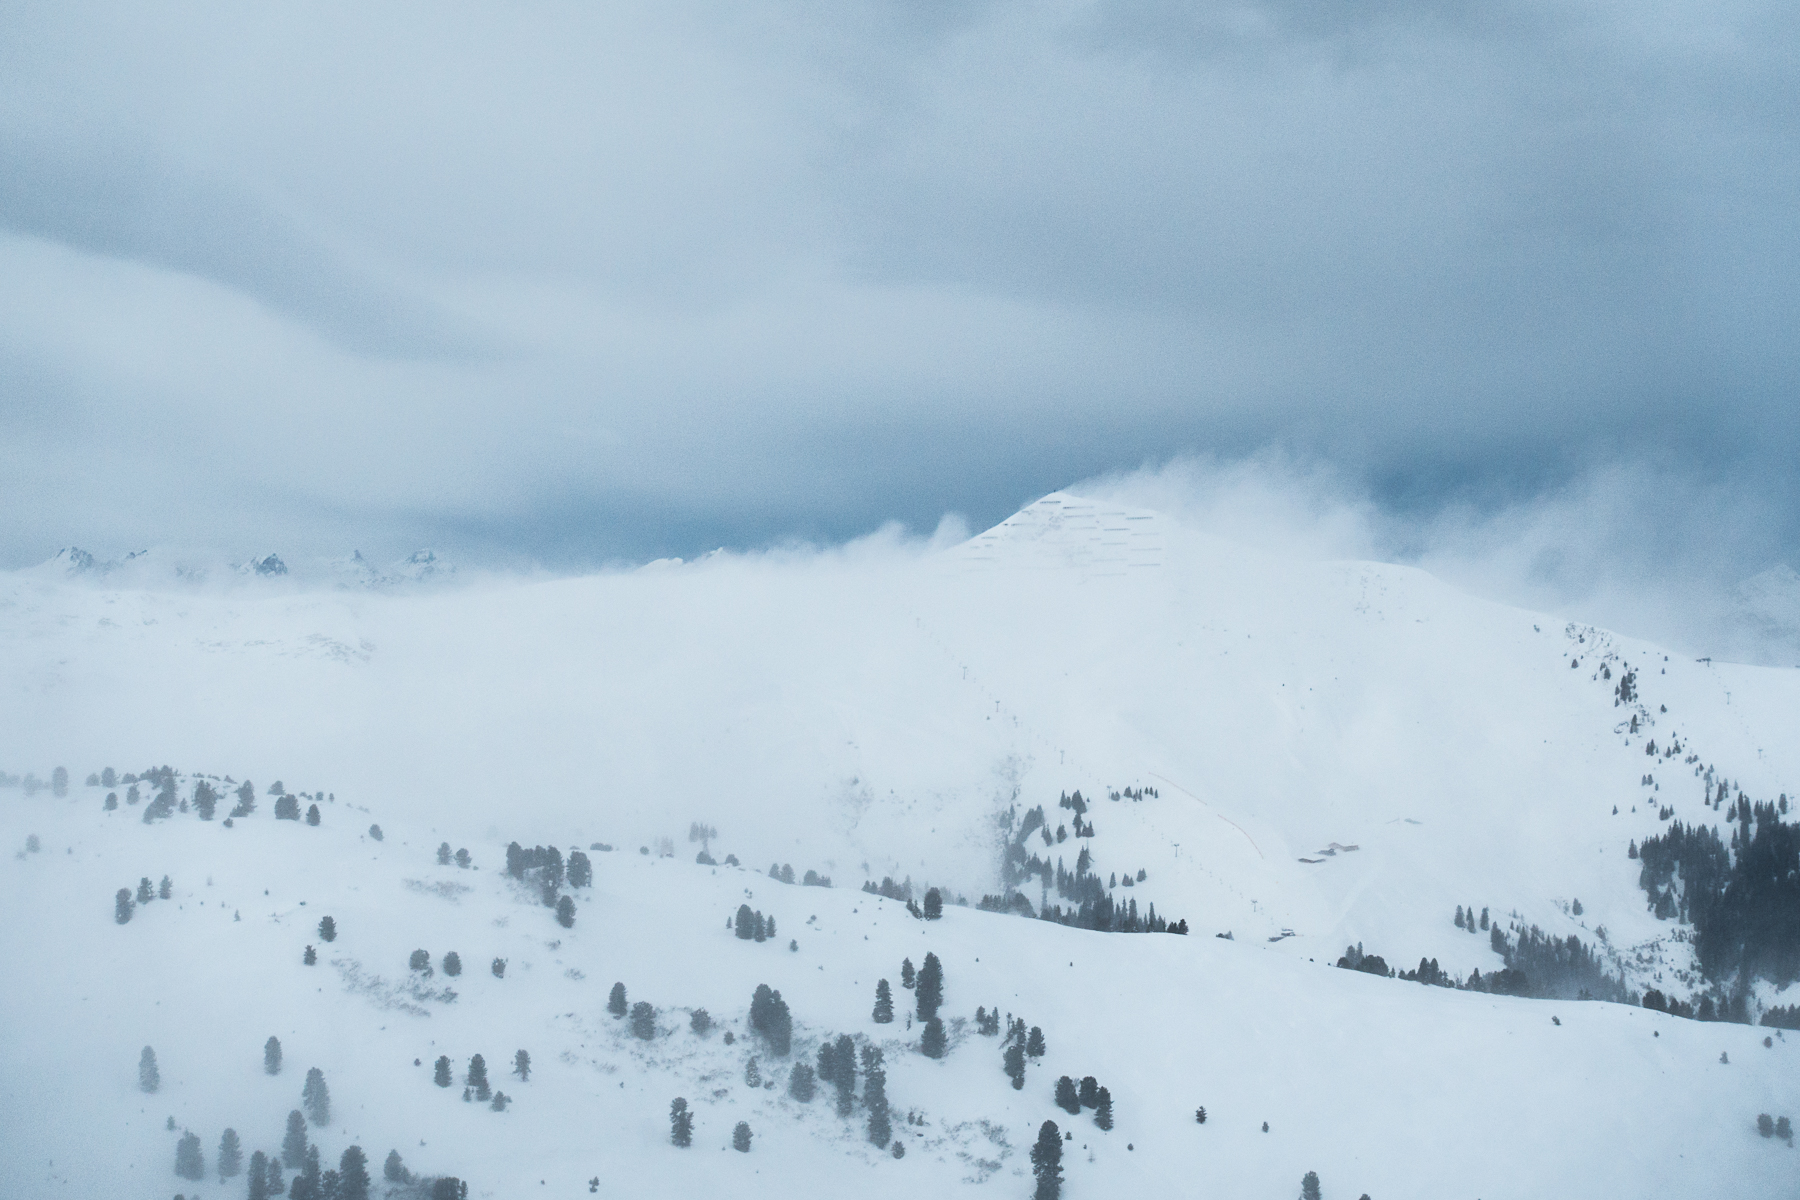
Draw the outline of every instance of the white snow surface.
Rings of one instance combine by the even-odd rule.
[[[1756,1113],[1800,1115],[1793,1039],[1607,1004],[1514,1000],[1382,980],[1328,965],[1352,942],[1402,968],[1428,955],[1459,976],[1501,965],[1484,938],[1451,925],[1455,905],[1483,907],[1608,950],[1636,987],[1693,990],[1684,929],[1649,914],[1625,845],[1661,830],[1658,807],[1700,823],[1705,768],[1761,801],[1800,792],[1800,672],[1684,660],[1644,641],[1478,600],[1401,566],[1291,561],[1197,533],[1163,517],[1058,493],[948,551],[875,539],[834,552],[735,555],[567,580],[477,580],[426,592],[227,587],[132,591],[44,569],[0,577],[0,768],[74,775],[68,798],[0,791],[4,902],[1,1070],[26,1110],[0,1129],[0,1154],[18,1196],[240,1195],[243,1184],[177,1180],[167,1117],[200,1134],[209,1161],[227,1124],[253,1149],[275,1149],[307,1066],[325,1070],[338,1116],[317,1138],[331,1160],[348,1144],[469,1180],[473,1195],[650,1195],[915,1195],[923,1188],[1028,1195],[1026,1153],[1043,1119],[1066,1126],[1065,1194],[1288,1196],[1316,1169],[1329,1196],[1796,1195],[1793,1151],[1755,1133]],[[1147,879],[1114,895],[1189,921],[1190,937],[1097,934],[954,907],[930,924],[854,888],[888,874],[967,895],[999,890],[997,816],[1042,804],[1054,830],[1060,792],[1090,799],[1096,870]],[[778,987],[796,1014],[796,1055],[844,1031],[883,1045],[904,1160],[882,1157],[822,1096],[806,1109],[785,1098],[785,1062],[762,1061],[778,1088],[752,1094],[741,1078],[748,1046],[688,1032],[687,1010],[700,1005],[739,1034],[756,983]],[[152,826],[81,779],[160,765],[256,781],[259,811],[228,829],[184,813]],[[873,987],[929,949],[944,959],[953,1050],[941,1063],[917,1055],[917,1030],[870,1023]],[[508,842],[609,845],[571,931],[499,871]],[[1001,1072],[999,1042],[961,1025],[983,1003],[1042,1025],[1051,1049],[1016,1093]],[[1051,1083],[1062,1074],[1098,1076],[1118,1109],[1112,1133],[1052,1106]],[[614,980],[659,1008],[658,1038],[638,1043],[603,1008]],[[478,1051],[516,1105],[504,1114],[460,1102],[461,1067]],[[320,828],[272,820],[271,781],[330,794]],[[411,992],[407,953],[458,949],[466,973]],[[168,873],[176,894],[114,925],[112,892]],[[774,943],[738,942],[724,921],[745,900],[779,920]],[[698,819],[752,869],[698,866],[686,831]],[[692,1150],[667,1145],[667,1103],[679,1094],[699,1113]],[[765,875],[771,861],[832,876],[832,889],[780,885]],[[162,1061],[162,1092],[136,1091],[136,1054],[149,1043]],[[259,1048],[272,1033],[287,1047],[287,1072],[263,1076]],[[438,841],[471,849],[477,870],[436,865]],[[739,1118],[757,1133],[750,1155],[724,1150]],[[458,1062],[458,1088],[431,1085],[438,1053]],[[506,1067],[523,1046],[537,1070],[515,1088]],[[328,912],[344,932],[326,946],[313,927]],[[1075,864],[1077,839],[1034,850]],[[1628,663],[1639,696],[1614,703]]]

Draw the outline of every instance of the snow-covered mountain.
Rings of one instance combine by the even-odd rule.
[[[1778,1030],[1678,1020],[1632,1007],[1428,989],[1331,967],[1351,944],[1403,968],[1427,958],[1458,979],[1506,965],[1474,918],[1578,941],[1632,992],[1702,993],[1686,926],[1651,912],[1630,850],[1680,823],[1734,831],[1717,797],[1783,805],[1800,790],[1800,672],[1691,661],[1619,634],[1480,601],[1406,567],[1287,560],[1195,532],[1162,516],[1057,493],[949,551],[877,539],[828,553],[736,556],[565,580],[477,580],[449,590],[104,587],[37,570],[0,581],[0,766],[143,771],[148,763],[257,781],[259,810],[226,828],[185,813],[145,826],[135,805],[104,811],[99,786],[5,801],[6,837],[41,839],[6,876],[14,922],[0,950],[42,982],[4,1002],[9,1026],[53,1033],[8,1051],[7,1071],[41,1072],[60,1043],[94,1047],[56,1097],[115,1096],[90,1108],[130,1168],[39,1120],[0,1145],[26,1172],[26,1195],[170,1193],[168,1115],[211,1138],[234,1121],[252,1149],[275,1144],[299,1078],[259,1074],[262,1038],[298,1039],[355,1114],[318,1139],[334,1156],[348,1140],[471,1180],[472,1193],[613,1194],[812,1194],[828,1187],[895,1196],[933,1185],[1015,1196],[1040,1122],[1072,1120],[1065,1195],[1179,1194],[1211,1178],[1225,1195],[1287,1195],[1315,1168],[1332,1194],[1582,1195],[1779,1194],[1794,1176],[1787,1146],[1757,1137],[1755,1114],[1800,1111],[1800,1087]],[[757,982],[780,988],[796,1018],[796,1047],[845,1031],[884,1047],[888,1078],[906,1159],[878,1156],[853,1120],[744,1086],[745,1010]],[[981,1003],[1041,1024],[1052,1047],[1016,1092],[1000,1069],[1000,1040],[953,1023],[947,1059],[920,1058],[917,1031],[869,1023],[875,978],[889,977],[931,948],[945,963],[947,1016],[967,1022]],[[1096,933],[951,905],[940,922],[855,889],[872,880],[1072,907],[1054,886],[1085,854],[1111,902],[1187,922],[1187,938]],[[507,842],[595,850],[596,880],[568,931],[501,867]],[[517,1041],[540,1065],[508,1114],[463,1105],[428,1079],[437,1054],[509,1062]],[[1106,1134],[1052,1106],[1051,1081],[1095,1074],[1117,1099],[1117,1129]],[[640,1043],[603,1011],[615,978],[657,1006],[657,1037]],[[468,966],[453,1002],[405,967],[415,948],[459,950]],[[272,820],[274,778],[322,798],[319,828]],[[112,893],[167,872],[177,891],[115,926]],[[723,926],[740,902],[777,917],[775,944],[738,942]],[[679,1094],[700,1114],[695,1152],[666,1146],[666,1107]],[[146,1041],[164,1058],[168,1099],[136,1093],[131,1068]],[[309,968],[298,957],[322,910],[344,931]],[[736,1046],[685,1029],[697,1005],[737,1032]],[[829,890],[771,881],[770,862],[831,878]],[[739,1118],[758,1136],[748,1159],[720,1149]],[[476,868],[439,867],[438,843],[470,848]],[[1765,982],[1747,1000],[1756,1010],[1795,1002]],[[704,845],[721,866],[696,865],[695,824],[718,830]]]

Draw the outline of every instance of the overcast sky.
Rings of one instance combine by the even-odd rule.
[[[1425,530],[1555,503],[1599,495],[1613,537],[1733,579],[1799,556],[1800,114],[1793,5],[1720,2],[1002,3],[727,3],[96,5],[58,0],[0,8],[0,565],[35,563],[71,542],[105,555],[159,542],[215,546],[228,553],[395,555],[427,543],[468,560],[566,569],[797,537],[835,542],[895,519],[927,532],[949,511],[979,528],[1055,487],[1173,461],[1311,463],[1358,503]]]

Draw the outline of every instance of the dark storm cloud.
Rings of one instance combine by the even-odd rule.
[[[1794,114],[1795,16],[1776,4],[1140,3],[386,6],[13,6],[0,48],[0,395],[10,563],[36,560],[61,543],[169,541],[326,552],[446,540],[474,555],[575,565],[801,537],[836,541],[896,517],[924,530],[950,509],[980,525],[1070,480],[1200,454],[1230,461],[1272,447],[1331,467],[1426,544],[1447,513],[1499,514],[1633,489],[1666,531],[1668,496],[1743,492],[1727,562],[1671,546],[1670,569],[1749,574],[1796,554],[1800,123]]]

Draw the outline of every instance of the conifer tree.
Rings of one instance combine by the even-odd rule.
[[[1030,1159],[1035,1180],[1034,1200],[1059,1200],[1062,1179],[1061,1174],[1062,1136],[1055,1122],[1047,1120],[1041,1125],[1038,1137],[1030,1153]]]
[[[306,816],[306,821],[309,826],[318,827],[321,822],[321,814],[318,806],[316,803],[309,806]]]
[[[1069,1113],[1078,1115],[1082,1107],[1075,1083],[1070,1076],[1064,1075],[1056,1081],[1054,1096],[1054,1102]]]
[[[793,1066],[789,1076],[788,1094],[794,1099],[802,1103],[810,1103],[815,1095],[815,1081],[813,1067],[803,1062]]]
[[[218,1171],[221,1181],[234,1177],[243,1171],[243,1161],[240,1141],[234,1129],[228,1128],[222,1133],[217,1156]]]
[[[452,854],[452,849],[447,841],[441,843],[436,852],[438,865],[450,865]],[[509,864],[511,860],[509,854]]]
[[[1046,1046],[1044,1036],[1040,1027],[1033,1026],[1027,1039],[1026,1046],[1027,1055],[1034,1058],[1041,1058],[1046,1052]]]
[[[615,1017],[624,1017],[629,1010],[626,989],[622,982],[616,982],[610,991],[607,1007],[607,1011]]]
[[[369,1200],[371,1180],[367,1168],[367,1158],[360,1146],[352,1145],[345,1150],[339,1158],[337,1200]]]
[[[494,977],[499,978],[504,978],[507,963],[506,959],[499,957],[495,957],[492,961],[490,969]]]
[[[1015,1090],[1023,1090],[1025,1074],[1025,1060],[1024,1047],[1015,1041],[1008,1043],[1003,1056],[1003,1069],[1010,1079]]]
[[[300,1167],[305,1163],[307,1146],[307,1123],[299,1109],[290,1111],[281,1152],[281,1162],[291,1169]]]
[[[279,1074],[282,1064],[282,1047],[277,1037],[271,1035],[265,1043],[264,1052],[264,1065],[265,1073],[271,1075]]]
[[[308,1070],[303,1089],[303,1106],[312,1124],[316,1126],[328,1126],[330,1119],[330,1101],[328,1089],[321,1070],[315,1067]]]
[[[531,1066],[531,1061],[529,1053],[523,1049],[516,1051],[514,1062],[514,1073],[520,1077],[521,1081],[529,1081]]]
[[[474,1090],[476,1099],[485,1102],[491,1098],[490,1084],[487,1077],[486,1066],[483,1056],[478,1053],[473,1055],[469,1063],[466,1082],[468,1086]]]
[[[1082,1079],[1079,1086],[1079,1102],[1084,1107],[1094,1107],[1097,1102],[1098,1085],[1095,1077],[1090,1075]]]
[[[943,999],[943,977],[941,964],[934,952],[927,952],[924,963],[918,974],[916,987],[918,1015],[921,1020],[928,1021],[935,1017]]]
[[[751,1130],[747,1122],[741,1121],[734,1127],[732,1147],[737,1151],[748,1153],[751,1147],[752,1135]]]
[[[867,1046],[863,1049],[864,1091],[864,1103],[868,1113],[868,1139],[874,1145],[885,1147],[892,1139],[891,1123],[888,1100],[885,1091],[885,1075],[882,1052],[877,1047]]]
[[[931,920],[941,919],[943,906],[940,890],[934,887],[926,892],[923,903],[923,912],[925,919]]]
[[[175,1174],[187,1179],[196,1180],[204,1178],[205,1170],[200,1141],[197,1135],[191,1132],[185,1132],[176,1145]]]
[[[901,970],[901,982],[903,987],[910,990],[915,987],[916,979],[915,970],[908,957],[903,962]]]
[[[592,870],[591,861],[586,854],[578,850],[573,850],[569,855],[567,869],[567,878],[569,886],[573,888],[584,888],[592,883]]]
[[[694,1009],[690,1019],[690,1029],[696,1034],[703,1037],[709,1033],[713,1023],[709,1013],[705,1008]]]
[[[253,1153],[249,1162],[248,1183],[248,1200],[271,1200],[265,1174],[267,1155],[260,1150]]]
[[[921,1039],[921,1052],[934,1060],[943,1058],[947,1050],[947,1040],[942,1020],[934,1015],[924,1023]]]
[[[282,1178],[282,1164],[278,1156],[271,1155],[265,1161],[265,1188],[270,1198],[277,1198],[285,1195],[288,1189]]]
[[[1104,1131],[1108,1131],[1113,1127],[1112,1102],[1109,1090],[1103,1086],[1097,1089],[1095,1112],[1095,1124]]]
[[[438,1086],[446,1088],[452,1086],[453,1081],[451,1061],[447,1055],[443,1055],[435,1062],[434,1081]]]
[[[160,1074],[155,1053],[151,1047],[145,1046],[140,1056],[139,1079],[140,1090],[147,1093],[156,1093],[160,1086]]]
[[[409,970],[430,974],[430,953],[422,948],[413,950],[409,957]]]
[[[1320,1183],[1317,1173],[1313,1171],[1309,1171],[1303,1176],[1301,1196],[1302,1200],[1321,1200],[1321,1190]]]
[[[154,897],[154,891],[150,880],[147,876],[141,878],[136,895],[136,899],[139,905],[148,904]]]
[[[693,1115],[685,1099],[678,1097],[671,1102],[670,1114],[671,1126],[671,1143],[677,1147],[686,1148],[692,1144]]]
[[[821,1082],[835,1083],[836,1046],[832,1038],[826,1038],[821,1044],[817,1053],[817,1077]]]
[[[857,1067],[854,1043],[848,1034],[840,1034],[834,1044],[832,1081],[837,1089],[837,1111],[840,1116],[848,1116],[852,1110]]]
[[[308,944],[303,951],[303,964],[310,966],[315,965],[317,960],[317,954],[315,948]]]
[[[408,1181],[408,1174],[402,1159],[397,1150],[390,1150],[383,1167],[383,1176],[386,1181],[402,1183]]]
[[[294,1182],[290,1190],[290,1196],[295,1200],[325,1200],[319,1150],[317,1144],[308,1145],[300,1170],[301,1174]]]
[[[756,924],[755,915],[747,904],[740,904],[735,920],[735,935],[741,940],[752,940],[756,932]]]
[[[572,898],[566,895],[561,895],[558,899],[556,905],[556,919],[563,928],[572,928],[575,921],[575,908]]]
[[[328,943],[334,941],[337,934],[336,924],[334,918],[328,915],[321,919],[318,932],[322,940]]]
[[[171,898],[172,894],[172,880],[166,873],[161,880],[158,889],[158,897],[163,900],[167,900]]]
[[[462,968],[460,957],[454,950],[445,954],[443,961],[443,970],[446,975],[452,977],[459,976]]]
[[[632,1005],[630,1025],[632,1034],[642,1040],[650,1040],[655,1036],[654,1008],[646,1002],[640,1001]]]
[[[872,1017],[875,1023],[891,1023],[894,1018],[893,1005],[890,986],[886,978],[878,980]]]
[[[115,899],[115,921],[122,925],[130,921],[135,907],[130,889],[126,888],[120,888],[117,893]]]

